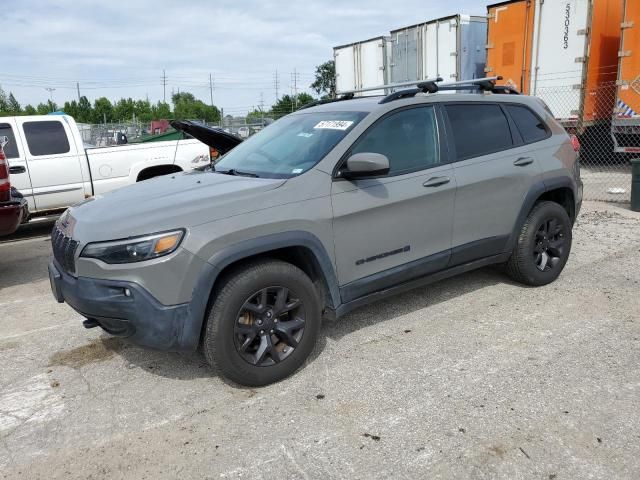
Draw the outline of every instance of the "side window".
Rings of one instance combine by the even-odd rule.
[[[4,148],[4,152],[7,159],[18,158],[19,156],[18,148],[15,136],[12,129],[11,125],[6,123],[0,123],[0,137],[5,136],[8,138],[8,142]]]
[[[517,127],[525,143],[533,143],[544,139],[548,137],[548,132],[545,125],[529,108],[522,106],[508,105],[506,108]]]
[[[390,167],[389,176],[424,169],[439,163],[439,150],[437,124],[434,110],[431,106],[406,109],[390,114],[371,127],[357,142],[351,150],[351,154],[368,152],[384,154],[389,159]]]
[[[458,161],[507,149],[513,146],[508,120],[499,105],[481,104],[451,104],[445,106],[451,125]]]
[[[57,121],[45,121],[41,122],[24,122],[23,127],[28,148],[32,155],[36,156],[62,154],[70,151],[70,147],[65,130],[61,122]]]

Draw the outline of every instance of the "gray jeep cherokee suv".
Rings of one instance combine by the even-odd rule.
[[[241,384],[256,386],[275,382],[293,373],[304,363],[316,341],[323,316],[339,317],[354,308],[395,293],[487,265],[503,263],[509,276],[526,285],[539,286],[556,280],[570,253],[573,223],[580,207],[583,190],[572,140],[539,99],[519,95],[447,93],[435,95],[404,95],[359,98],[313,106],[290,114],[226,153],[211,170],[176,174],[142,182],[90,200],[69,209],[55,225],[52,239],[54,256],[48,267],[54,296],[86,317],[85,327],[99,326],[111,334],[126,337],[138,344],[168,350],[194,350],[201,346],[208,361],[227,377]]]

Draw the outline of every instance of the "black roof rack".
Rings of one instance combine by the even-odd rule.
[[[494,83],[498,80],[502,80],[501,76],[483,78],[453,82],[441,84],[435,82],[443,80],[441,79],[424,81],[416,84],[417,88],[402,90],[392,93],[380,100],[379,104],[384,104],[398,99],[412,97],[419,93],[436,93],[439,91],[461,91],[476,90],[498,94],[521,94],[517,90],[509,86],[499,86]]]
[[[319,105],[337,102],[347,100],[354,99],[354,92],[349,92],[344,94],[337,98],[331,99],[316,100],[303,105],[296,110],[300,110],[308,108]]]
[[[395,91],[383,97],[378,103],[383,104],[400,99],[412,97],[419,93],[425,93],[432,94],[442,91],[466,91],[475,90],[497,94],[511,94],[520,95],[520,92],[512,87],[503,85],[496,85],[496,81],[503,80],[501,76],[490,77],[467,80],[445,83],[438,83],[444,80],[440,77],[413,82],[407,82],[369,87],[357,90],[341,92],[339,98],[331,99],[318,100],[305,104],[297,109],[300,110],[320,105],[353,99],[356,93],[372,91],[393,89],[401,87],[416,86],[413,88],[407,88]]]

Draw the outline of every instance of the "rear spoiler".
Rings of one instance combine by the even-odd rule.
[[[222,156],[234,148],[244,140],[232,134],[226,132],[218,128],[214,128],[194,122],[186,120],[174,120],[170,122],[171,126],[177,130],[185,133],[214,149]]]

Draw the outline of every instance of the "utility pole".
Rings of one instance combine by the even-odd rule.
[[[78,101],[80,101],[81,95],[80,96],[80,91],[79,82],[76,83],[77,89]]]
[[[274,76],[274,85],[275,91],[276,103],[279,99],[279,79],[278,72],[276,69]]]
[[[163,84],[163,103],[166,103],[166,73],[164,69],[163,70],[163,74],[162,78]]]
[[[213,81],[211,73],[209,75],[210,97],[211,104],[212,108],[214,106],[213,99],[214,81]]]
[[[261,120],[261,124],[263,128],[264,126],[264,96],[262,91],[260,94],[260,104]]]
[[[297,81],[298,83],[299,72],[298,74],[295,68],[292,74],[292,82],[293,94],[292,111],[295,111],[297,108],[298,92]]]
[[[45,87],[45,91],[46,90],[49,92],[50,96],[50,104],[52,111],[51,109],[52,113],[54,111],[53,98],[52,96],[53,92],[57,89],[50,87]]]

